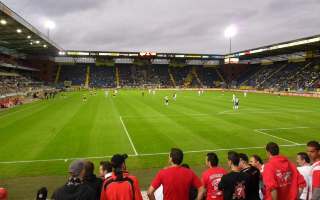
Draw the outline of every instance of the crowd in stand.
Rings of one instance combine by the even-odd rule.
[[[147,195],[150,200],[195,200],[261,200],[320,200],[320,145],[318,141],[309,141],[306,146],[307,151],[297,153],[296,163],[298,167],[294,164],[286,157],[280,154],[279,146],[275,143],[271,142],[267,144],[265,148],[268,160],[264,163],[258,155],[249,155],[232,151],[227,152],[227,164],[230,169],[227,170],[219,166],[219,159],[216,153],[212,152],[207,153],[205,157],[207,168],[199,178],[187,165],[183,163],[183,154],[182,150],[176,148],[172,148],[169,154],[169,166],[161,170],[157,173],[152,181],[148,190]],[[55,200],[131,200],[142,200],[143,198],[137,177],[129,173],[126,164],[127,154],[117,154],[112,157],[110,161],[104,161],[100,162],[99,173],[99,178],[94,173],[94,166],[92,162],[81,160],[76,160],[71,163],[69,167],[69,177],[66,184],[55,190],[51,198]],[[38,191],[36,199],[41,200],[47,199],[48,192],[46,188],[42,188]],[[0,188],[0,199],[6,199],[7,193],[5,189]]]
[[[320,70],[318,61],[306,61],[308,62],[296,63],[281,63],[272,65],[262,66],[257,69],[257,71],[246,80],[242,83],[248,84],[250,86],[264,88],[274,88],[280,90],[292,89],[295,90],[312,90],[319,86],[320,76]]]

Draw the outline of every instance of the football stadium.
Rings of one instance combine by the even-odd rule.
[[[232,51],[230,42],[236,30],[229,29],[230,51],[223,54],[213,54],[147,51],[111,51],[64,49],[50,37],[49,33],[43,33],[12,9],[0,1],[0,199],[45,199],[38,196],[41,187],[45,187],[48,192],[47,199],[67,199],[52,195],[56,189],[66,183],[73,185],[68,178],[82,162],[91,161],[94,165],[94,174],[100,178],[99,167],[102,161],[110,161],[112,169],[116,164],[116,155],[125,161],[125,168],[138,179],[143,199],[152,199],[149,186],[156,190],[155,178],[159,170],[171,164],[175,165],[173,147],[183,150],[183,163],[187,163],[206,187],[200,175],[206,170],[210,152],[219,156],[219,165],[228,171],[237,169],[229,152],[243,153],[250,158],[254,155],[259,155],[265,164],[274,155],[269,144],[276,144],[282,155],[296,166],[297,153],[320,144],[320,35],[308,35],[304,37],[292,39],[239,51]],[[320,149],[315,147],[319,154],[313,157],[308,151],[310,165],[320,161]],[[315,185],[319,176],[314,175],[313,192],[308,196],[319,194],[320,186]],[[167,182],[158,182],[164,186],[164,199],[177,199],[177,197],[169,197]],[[102,190],[112,190],[117,186],[104,185]],[[81,177],[79,185],[85,184],[85,178]],[[76,197],[68,199],[95,199],[87,197],[80,198]],[[128,199],[106,197],[100,199]],[[134,193],[132,199],[139,199]],[[240,156],[240,164],[244,159]],[[118,168],[114,168],[115,175]]]

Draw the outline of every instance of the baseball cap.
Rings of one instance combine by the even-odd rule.
[[[7,198],[8,194],[7,190],[4,188],[0,188],[0,200],[3,200]]]
[[[69,167],[69,173],[70,173],[74,176],[76,177],[80,175],[81,172],[84,168],[84,161],[82,160],[76,160],[72,162]]]
[[[116,154],[111,158],[111,162],[114,168],[118,168],[121,167],[121,166],[125,161],[128,157],[128,155],[126,154]]]

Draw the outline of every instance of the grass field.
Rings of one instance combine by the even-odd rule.
[[[273,141],[281,145],[281,152],[293,159],[297,152],[305,149],[305,143],[310,140],[320,140],[320,104],[319,99],[299,97],[282,97],[260,94],[249,94],[246,98],[240,93],[236,93],[240,98],[240,109],[235,112],[232,108],[232,93],[216,91],[205,92],[203,96],[198,96],[197,91],[177,91],[177,102],[170,101],[168,107],[163,104],[163,98],[166,94],[171,98],[173,91],[157,91],[156,95],[141,95],[141,91],[135,90],[120,90],[119,95],[115,97],[105,95],[105,91],[101,90],[92,96],[87,92],[80,92],[66,93],[66,97],[59,96],[55,99],[36,102],[0,112],[0,185],[10,185],[10,180],[24,180],[31,177],[65,176],[70,160],[77,158],[88,158],[96,162],[106,159],[116,153],[129,153],[128,167],[137,173],[142,172],[140,178],[146,180],[142,185],[147,185],[150,179],[155,175],[153,170],[146,179],[147,170],[161,168],[167,164],[167,153],[171,147],[178,147],[184,150],[186,154],[185,161],[195,168],[199,168],[203,165],[205,152],[212,150],[218,152],[222,163],[225,163],[225,155],[228,150],[232,149],[250,154],[256,153],[265,158],[264,146],[268,142]],[[82,98],[85,93],[89,99],[84,102]]]

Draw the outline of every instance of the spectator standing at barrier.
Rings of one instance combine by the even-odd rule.
[[[308,153],[302,152],[301,152],[297,154],[297,158],[296,161],[298,166],[297,168],[299,172],[304,178],[304,179],[306,182],[306,186],[303,191],[299,198],[301,200],[309,200],[311,196],[311,192],[310,194],[312,181],[311,174],[311,170],[310,159],[307,154]]]
[[[219,183],[220,183],[222,176],[226,174],[227,172],[223,168],[219,167],[218,166],[219,161],[218,157],[215,153],[211,152],[213,153],[208,153],[206,157],[206,165],[208,168],[207,170],[203,172],[201,180],[203,185],[205,189],[203,195],[204,193],[206,194],[202,196],[206,196],[206,200],[223,200],[223,193],[218,188]]]
[[[52,199],[57,200],[68,200],[72,199],[83,200],[97,200],[96,195],[94,190],[92,189],[87,185],[83,184],[83,178],[85,174],[85,166],[84,161],[80,160],[75,160],[70,164],[69,168],[69,172],[70,176],[66,184],[55,191],[52,196]]]
[[[200,200],[203,188],[202,188],[200,179],[198,178],[192,170],[182,167],[181,164],[183,160],[183,154],[182,150],[176,148],[172,148],[169,156],[169,160],[170,166],[166,168],[159,171],[154,179],[151,184],[148,190],[148,196],[150,200],[155,200],[154,192],[161,184],[163,187],[163,195],[165,200],[189,200],[189,192],[192,187],[197,188],[198,192],[197,200],[198,199]]]
[[[139,186],[138,179],[134,176],[130,175],[126,168],[125,160],[129,157],[125,154],[121,155],[119,154],[115,154],[111,159],[111,163],[113,167],[113,171],[112,176],[105,180],[102,187],[102,190],[100,198],[102,200],[142,200],[142,198],[141,191]]]
[[[311,189],[312,195],[312,200],[319,200],[320,198],[320,146],[319,142],[315,141],[309,141],[307,145],[307,151],[308,155],[312,161],[311,178],[312,176],[312,191]]]
[[[0,200],[7,200],[8,196],[8,193],[6,189],[4,188],[0,188]]]
[[[104,180],[112,176],[112,166],[111,162],[107,161],[102,161],[100,162],[99,171],[99,175],[102,180]]]
[[[259,192],[260,188],[260,182],[261,176],[260,172],[257,168],[250,165],[249,164],[249,160],[247,155],[242,153],[239,153],[240,161],[239,166],[242,172],[246,173],[249,176],[250,180],[250,188],[248,188],[248,194],[247,199],[252,200],[260,200]]]
[[[250,158],[249,163],[250,165],[257,168],[260,172],[261,173],[263,172],[264,166],[263,162],[260,156],[256,155],[252,155]]]
[[[297,170],[296,166],[289,161],[285,156],[279,155],[280,150],[278,144],[271,142],[266,145],[267,155],[269,159],[264,168],[263,174],[263,181],[265,189],[264,196],[264,200],[295,200],[299,197],[303,190],[306,186],[306,182],[302,176]]]
[[[101,198],[100,197],[102,184],[102,181],[99,177],[98,179],[94,173],[94,164],[90,161],[85,161],[85,174],[83,180],[83,182],[84,184],[89,186],[95,191],[97,199]]]
[[[263,199],[263,195],[264,191],[263,190],[264,186],[263,185],[262,174],[264,167],[263,161],[262,160],[260,156],[254,154],[254,155],[251,156],[249,160],[249,164],[254,167],[258,169],[260,172],[260,176],[259,193],[260,199]]]
[[[222,177],[218,187],[220,189],[219,190],[223,191],[223,199],[226,200],[248,200],[248,194],[250,186],[250,181],[249,176],[245,173],[241,172],[239,166],[240,158],[238,153],[231,151],[229,152],[228,153],[228,165],[232,171],[227,174],[226,174]]]

